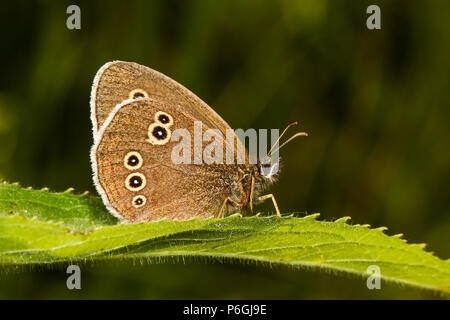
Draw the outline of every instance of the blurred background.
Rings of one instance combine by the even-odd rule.
[[[33,1],[16,0],[2,3],[0,11],[0,34],[2,40],[0,86],[0,179],[38,188],[45,187],[57,192],[72,187],[81,192],[93,191],[89,153],[92,140],[89,106],[90,89],[95,73],[105,63],[112,60],[134,61],[158,70],[183,84],[210,105],[234,128],[282,128],[296,119],[310,137],[296,140],[282,149],[283,167],[279,182],[271,188],[283,212],[320,213],[325,221],[351,215],[352,222],[389,227],[388,234],[404,233],[409,242],[423,242],[441,258],[450,258],[450,202],[448,195],[450,184],[450,58],[450,2],[438,0],[420,1],[283,0],[277,1],[200,0],[192,1]],[[364,280],[340,278],[323,273],[279,267],[269,268],[241,265],[204,264],[192,261],[183,264],[149,265],[100,264],[83,268],[83,291],[67,291],[65,268],[16,274],[0,272],[0,298],[158,298],[162,299],[217,298],[270,298],[274,299],[321,298],[437,298],[430,293],[385,284],[376,292],[367,290]],[[381,30],[368,30],[366,9],[371,3],[381,6]],[[72,3],[81,7],[81,30],[68,30],[66,9]],[[274,211],[270,203],[257,207],[262,211]]]

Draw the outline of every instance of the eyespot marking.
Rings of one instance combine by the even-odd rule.
[[[129,170],[136,170],[142,167],[143,163],[143,159],[140,153],[135,151],[133,151],[128,153],[127,153],[124,158],[124,166]]]
[[[150,125],[148,129],[148,135],[149,139],[147,141],[154,145],[163,145],[169,142],[171,137],[171,130],[157,122],[155,122]]]
[[[167,136],[167,130],[163,127],[159,126],[155,126],[153,129],[152,134],[156,139],[160,140],[164,140]]]
[[[144,98],[148,98],[148,95],[146,91],[138,88],[139,89],[135,89],[130,92],[129,97],[131,99]]]
[[[140,173],[136,172],[129,175],[128,175],[125,181],[125,187],[129,190],[134,192],[142,190],[146,185],[146,179],[144,175]]]
[[[147,200],[146,201],[146,197],[142,195],[137,195],[132,199],[132,203],[133,207],[138,208],[139,208],[145,205]]]
[[[169,127],[173,124],[173,117],[169,114],[165,112],[159,111],[155,114],[155,121],[159,123],[164,126]]]

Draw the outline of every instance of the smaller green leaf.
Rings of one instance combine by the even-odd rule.
[[[87,193],[80,195],[76,195],[72,193],[73,189],[71,188],[62,193],[51,193],[45,188],[40,190],[26,189],[21,188],[17,183],[13,184],[8,184],[4,182],[0,185],[0,216],[4,216],[17,214],[30,219],[37,218],[42,221],[52,222],[59,222],[69,227],[74,231],[88,231],[101,226],[118,224],[118,220],[105,210],[103,203],[96,197],[89,196]]]

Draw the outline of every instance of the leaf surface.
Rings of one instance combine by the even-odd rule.
[[[307,268],[368,277],[367,268],[374,265],[380,268],[382,279],[421,288],[435,290],[450,295],[450,260],[443,260],[424,250],[424,244],[409,244],[399,236],[389,236],[384,233],[385,228],[371,229],[367,226],[347,224],[347,217],[331,222],[317,221],[317,214],[302,217],[286,216],[281,218],[274,216],[266,217],[233,215],[223,219],[194,219],[186,221],[165,221],[131,224],[120,223],[106,211],[100,199],[86,194],[76,196],[70,190],[62,193],[51,193],[46,190],[24,189],[15,184],[1,183],[0,188],[0,265],[4,268],[31,265],[47,265],[56,263],[101,261],[118,259],[125,260],[146,259],[151,261],[172,260],[188,257],[201,257],[207,261],[221,260],[234,260],[240,262],[260,262],[264,264],[283,264],[298,268]]]

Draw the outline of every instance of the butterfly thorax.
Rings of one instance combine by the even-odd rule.
[[[276,181],[278,170],[278,164],[259,163],[252,165],[245,165],[238,168],[238,175],[231,187],[231,197],[233,207],[243,208],[247,207],[251,201],[254,203],[260,202],[257,200],[262,191],[263,191]]]

